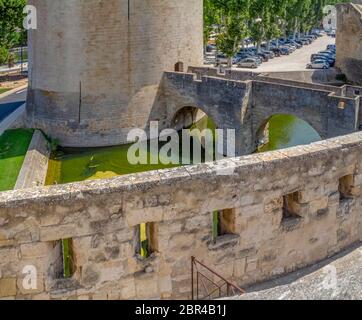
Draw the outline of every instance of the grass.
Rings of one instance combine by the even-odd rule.
[[[0,94],[4,93],[12,89],[8,88],[0,88]]]
[[[0,191],[7,191],[13,189],[16,183],[17,178],[24,160],[27,150],[33,135],[33,130],[18,129],[16,130],[11,130],[7,131],[0,136]]]
[[[72,274],[71,265],[71,260],[70,239],[64,239],[66,240],[62,240],[63,262],[63,267],[64,275],[63,273],[64,278],[70,278]]]

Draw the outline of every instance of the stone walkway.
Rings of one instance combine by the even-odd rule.
[[[252,287],[247,290],[247,294],[240,298],[234,299],[249,300],[328,300],[332,299],[353,300],[362,299],[362,244],[360,244],[330,259],[313,266],[288,275],[278,279]]]

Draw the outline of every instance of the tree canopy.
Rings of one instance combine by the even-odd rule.
[[[340,0],[204,0],[204,20],[205,30],[204,35],[206,44],[213,30],[217,34],[216,41],[218,49],[231,58],[236,52],[241,41],[246,38],[251,37],[260,47],[261,41],[268,41],[274,38],[278,38],[287,34],[294,34],[310,32],[314,27],[320,27],[324,16],[323,9],[326,5],[344,2]]]
[[[23,28],[23,21],[24,17],[23,10],[28,0],[0,0],[0,63],[4,63],[8,58],[8,50],[13,47],[18,45],[25,44],[26,40],[26,32]]]

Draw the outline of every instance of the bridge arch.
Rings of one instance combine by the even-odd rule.
[[[189,106],[182,106],[177,108],[172,117],[171,122],[171,128],[172,128],[178,131],[184,129],[190,128],[193,125],[201,121],[205,121],[205,125],[211,125],[211,129],[216,129],[217,125],[213,118],[203,110],[203,108],[196,106],[191,105]]]
[[[322,136],[313,125],[303,119],[292,114],[284,113],[276,113],[263,120],[257,128],[254,136],[255,138],[255,149],[261,151],[270,151],[299,145],[303,145],[322,140]]]

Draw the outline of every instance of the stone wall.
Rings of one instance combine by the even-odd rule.
[[[51,149],[49,143],[41,131],[35,130],[27,152],[15,186],[14,188],[15,190],[28,188],[39,186],[44,186],[47,174],[48,169],[48,165]]]
[[[205,68],[190,68],[196,74],[189,74],[170,72],[165,73],[162,87],[163,97],[166,107],[165,109],[156,109],[151,114],[158,115],[153,119],[162,119],[162,123],[169,128],[175,115],[180,109],[191,106],[199,108],[211,118],[218,128],[235,129],[236,137],[236,155],[250,154],[256,150],[257,133],[274,114],[288,114],[296,116],[310,124],[323,139],[339,136],[358,131],[360,124],[360,95],[347,93],[348,86],[338,87],[326,85],[306,83],[290,80],[280,79],[230,70],[220,77],[215,69]]]
[[[159,103],[159,85],[164,71],[175,71],[175,65],[181,61],[185,71],[191,65],[202,65],[203,57],[203,14],[202,0],[154,0],[150,1],[136,0],[109,0],[105,1],[93,0],[84,1],[80,0],[28,0],[29,4],[35,5],[37,9],[37,30],[29,30],[29,89],[27,109],[29,125],[34,128],[40,128],[48,135],[59,139],[63,146],[92,146],[114,145],[125,143],[127,134],[131,128],[145,128],[153,107]]]
[[[252,113],[253,127],[254,131],[253,136],[270,117],[275,114],[291,114],[305,121],[314,128],[323,139],[334,137],[358,130],[359,97],[350,98],[330,91],[326,91],[326,86],[317,86],[312,89],[302,85],[298,86],[281,83],[253,81],[253,106]],[[335,91],[341,90],[336,88]]]
[[[362,85],[362,1],[358,0],[352,0],[353,4],[340,4],[337,6],[338,10],[338,23],[336,43],[337,43],[337,51],[336,66],[341,69],[342,72],[345,73],[349,81],[357,84]]]
[[[294,148],[193,166],[124,176],[108,180],[91,181],[66,185],[13,191],[0,194],[0,297],[6,299],[118,299],[189,298],[191,289],[190,258],[195,256],[227,278],[243,286],[277,276],[319,261],[362,239],[362,163],[362,132]],[[75,273],[71,279],[57,279],[54,272],[58,246],[56,240],[72,238]],[[153,242],[157,244],[157,250],[147,259],[141,259],[136,253],[138,224],[154,222]],[[212,240],[212,216],[214,211],[232,209],[234,216],[233,232]],[[37,267],[37,290],[25,290],[23,284],[23,267],[28,265]],[[225,167],[234,168],[234,174],[225,176],[216,174]],[[286,215],[285,201],[289,210],[297,211],[297,216]]]

